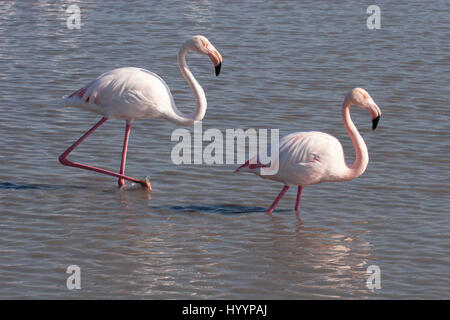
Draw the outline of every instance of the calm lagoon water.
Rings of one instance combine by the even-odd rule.
[[[304,299],[342,298],[363,299],[450,298],[449,219],[449,106],[450,61],[449,6],[448,1],[377,2],[381,9],[381,30],[369,30],[366,25],[368,3],[315,1],[245,1],[113,1],[1,1],[0,11],[0,298],[241,299]],[[221,76],[216,78],[208,58],[193,54],[188,57],[190,67],[207,94],[208,108],[202,129],[253,128],[278,128],[281,135],[296,131],[321,130],[333,134],[341,141],[350,162],[355,154],[341,121],[340,108],[347,90],[357,86],[367,89],[384,113],[377,130],[372,132],[367,113],[354,108],[352,116],[368,146],[371,161],[364,175],[351,182],[315,185],[304,189],[300,222],[293,213],[295,191],[288,192],[271,218],[264,212],[283,186],[251,175],[233,175],[234,165],[174,165],[170,159],[174,125],[163,121],[141,120],[133,123],[126,174],[138,177],[150,176],[154,191],[150,197],[143,191],[119,192],[114,178],[60,165],[56,157],[100,118],[80,109],[58,109],[59,98],[78,89],[103,72],[121,66],[140,66],[161,75],[171,88],[178,106],[187,112],[194,107],[193,96],[177,68],[176,55],[181,44],[193,34],[204,34],[224,56]],[[119,169],[124,123],[114,119],[103,126],[74,152],[72,159],[114,170]],[[77,264],[81,269],[81,290],[66,289],[66,267]],[[381,270],[381,289],[372,291],[366,287],[366,268],[376,264]],[[81,9],[81,28],[71,30],[66,27],[67,7],[75,2]]]

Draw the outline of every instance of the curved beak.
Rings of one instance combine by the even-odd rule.
[[[220,73],[222,60],[223,60],[221,55],[220,54],[215,48],[211,46],[208,51],[207,54],[214,65],[215,67],[215,73],[217,77]]]
[[[378,124],[380,117],[381,116],[378,116],[372,120],[372,129],[375,130]]]
[[[221,65],[221,61],[219,64],[215,66],[215,73],[217,77],[220,73]]]
[[[368,105],[368,109],[372,119],[372,129],[375,130],[377,126],[380,119],[381,113],[381,111],[374,101],[373,102],[372,98]]]

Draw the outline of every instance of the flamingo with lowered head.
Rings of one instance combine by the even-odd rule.
[[[323,132],[298,132],[287,135],[280,140],[279,147],[278,172],[272,175],[261,175],[261,167],[265,166],[259,162],[257,158],[253,158],[237,169],[235,173],[248,172],[253,173],[264,178],[284,183],[284,187],[267,211],[270,215],[290,186],[298,186],[295,210],[299,214],[302,187],[323,182],[334,182],[351,180],[360,176],[366,169],[369,159],[367,147],[364,141],[350,117],[350,108],[352,104],[367,110],[372,118],[372,130],[376,128],[382,112],[367,92],[360,88],[355,88],[346,95],[342,109],[342,119],[347,132],[352,140],[357,157],[351,166],[346,163],[342,146],[336,138]],[[275,166],[276,162],[269,165]]]
[[[124,175],[126,155],[131,124],[135,119],[162,118],[182,126],[190,126],[203,119],[207,106],[206,96],[202,88],[196,80],[187,66],[185,57],[188,51],[193,51],[208,56],[214,65],[217,77],[220,72],[222,57],[206,37],[198,35],[194,36],[183,44],[178,53],[178,64],[180,71],[194,93],[196,101],[196,107],[190,115],[186,115],[177,108],[169,88],[165,82],[157,75],[144,69],[129,67],[115,69],[103,74],[84,87],[62,100],[61,106],[77,107],[103,116],[101,120],[97,123],[59,157],[59,161],[64,165],[85,169],[113,176],[118,178],[119,187],[125,186],[124,179],[140,184],[151,192],[151,186],[148,179],[138,179],[130,177]],[[70,153],[102,124],[110,118],[126,120],[125,134],[120,172],[118,173],[70,161],[66,158]]]

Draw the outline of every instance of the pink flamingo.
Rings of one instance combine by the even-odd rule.
[[[356,105],[369,111],[372,119],[372,130],[376,128],[381,115],[381,111],[367,92],[360,88],[355,88],[349,92],[345,98],[342,109],[342,117],[344,125],[353,143],[356,153],[356,159],[351,166],[346,164],[342,146],[336,138],[323,132],[298,132],[287,135],[280,140],[278,166],[278,172],[273,175],[261,175],[260,168],[265,165],[260,164],[257,158],[252,158],[234,172],[251,172],[264,178],[285,183],[284,187],[267,211],[271,214],[283,196],[291,186],[298,186],[295,210],[298,216],[299,211],[302,187],[323,182],[334,182],[351,180],[360,176],[366,169],[369,159],[366,144],[353,123],[350,116],[350,105]],[[276,165],[272,162],[271,166]]]
[[[124,186],[124,179],[140,184],[151,192],[152,188],[148,179],[141,180],[124,175],[126,156],[131,124],[135,119],[162,118],[182,126],[190,126],[203,119],[207,107],[207,103],[204,91],[192,74],[186,63],[186,55],[189,50],[208,56],[214,64],[217,77],[220,72],[222,57],[206,37],[202,36],[194,36],[183,44],[178,53],[178,64],[180,71],[195,95],[196,105],[195,109],[190,115],[186,115],[177,108],[168,86],[158,75],[144,69],[131,67],[114,69],[102,75],[84,87],[64,98],[60,105],[64,106],[76,107],[102,115],[102,119],[97,123],[59,157],[59,161],[64,165],[85,169],[117,177],[119,187]],[[102,124],[110,118],[126,120],[125,134],[120,172],[118,173],[70,161],[66,157]]]

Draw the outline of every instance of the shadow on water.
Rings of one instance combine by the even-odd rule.
[[[166,211],[173,211],[183,213],[205,213],[209,214],[232,215],[244,214],[261,213],[267,214],[266,207],[246,206],[242,206],[230,204],[207,205],[203,205],[185,205],[183,206],[179,205],[157,206],[152,207],[155,209]],[[0,190],[58,190],[71,189],[84,190],[89,189],[89,187],[81,186],[54,185],[46,184],[32,184],[22,183],[0,182]],[[135,191],[143,191],[142,193],[146,195],[148,200],[151,200],[150,194],[144,191],[140,188],[136,188]],[[284,209],[278,209],[278,213],[289,212],[292,210]],[[112,190],[104,190],[104,192],[108,193]],[[126,197],[124,203],[128,203],[127,198]]]
[[[247,214],[252,213],[266,213],[266,207],[255,207],[243,206],[227,204],[221,204],[219,205],[191,205],[181,206],[177,205],[173,206],[163,206],[155,207],[155,209],[160,209],[180,212],[184,213],[191,212],[196,212],[216,214],[227,215]],[[279,212],[288,211],[290,210],[279,210]]]
[[[86,189],[86,187],[76,186],[55,185],[39,184],[25,184],[19,183],[3,182],[1,183],[0,184],[0,189],[24,190],[41,190],[54,189],[52,190],[59,189]]]

